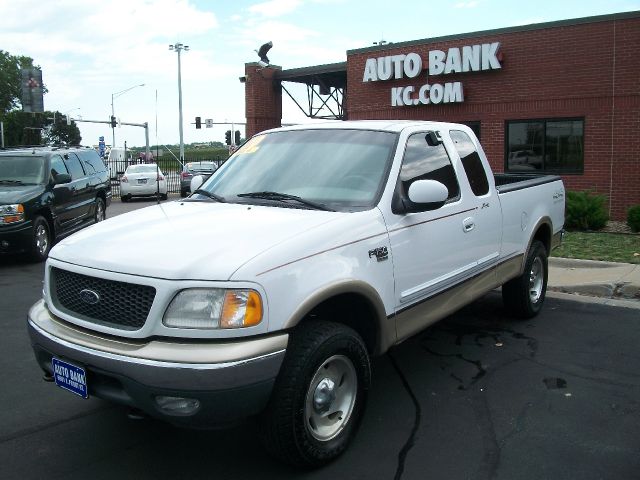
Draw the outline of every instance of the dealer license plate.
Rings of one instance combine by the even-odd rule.
[[[88,398],[88,394],[85,370],[82,368],[56,358],[52,358],[53,377],[56,385],[84,398]]]
[[[136,180],[138,181],[138,184],[145,184],[147,183],[147,179],[145,177],[144,179],[140,179]]]

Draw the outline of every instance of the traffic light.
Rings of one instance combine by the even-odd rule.
[[[116,117],[115,116],[111,116],[110,119],[110,124],[112,128],[115,128],[117,125]]]
[[[196,116],[195,119],[195,128],[197,129],[201,129],[201,118],[200,116]]]
[[[235,133],[235,145],[240,145],[241,135],[239,130],[236,130]]]
[[[231,145],[231,130],[227,130],[225,134],[225,138],[226,142],[227,145]]]

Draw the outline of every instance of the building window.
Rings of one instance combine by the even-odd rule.
[[[584,167],[584,119],[542,119],[544,120],[506,121],[506,147],[505,170],[511,172],[583,173]]]

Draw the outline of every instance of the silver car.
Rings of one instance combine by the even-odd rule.
[[[197,175],[201,175],[205,181],[216,171],[218,167],[216,163],[212,161],[200,161],[198,162],[190,162],[186,163],[180,177],[180,189],[181,197],[186,197],[190,192],[190,186],[192,178]]]

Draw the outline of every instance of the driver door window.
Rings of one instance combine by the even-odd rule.
[[[410,136],[407,142],[400,174],[400,179],[405,195],[412,183],[417,180],[435,180],[445,185],[449,192],[447,202],[451,202],[460,198],[460,190],[453,166],[445,148],[442,143],[431,147],[427,142],[425,133],[418,133]]]

